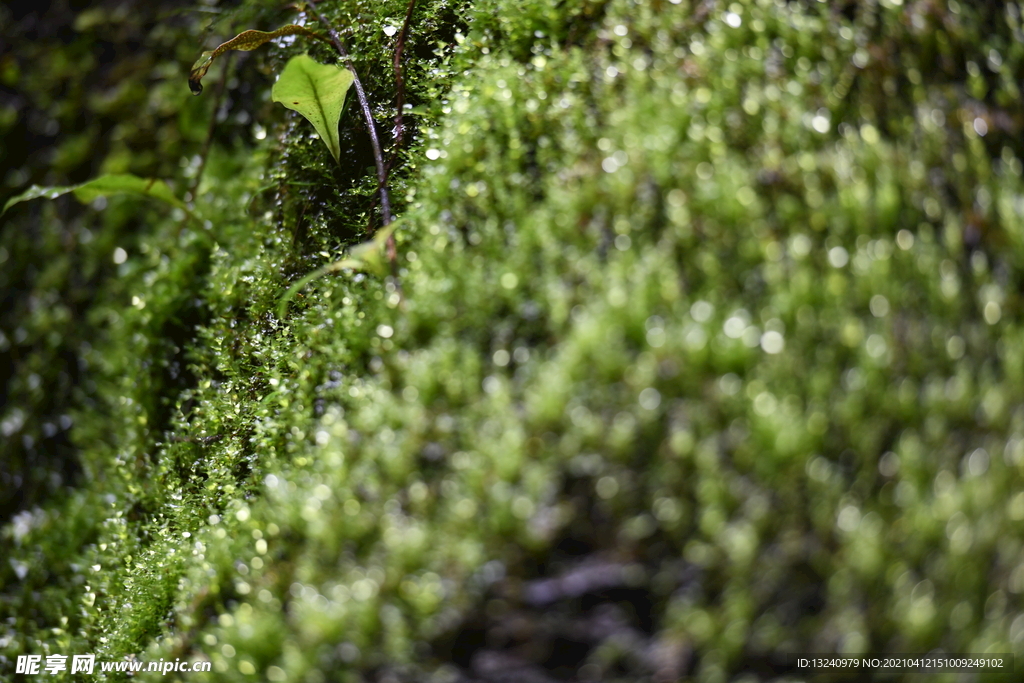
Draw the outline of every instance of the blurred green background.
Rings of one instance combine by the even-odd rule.
[[[95,654],[101,661],[208,660],[210,674],[138,675],[140,680],[441,682],[879,680],[1013,680],[995,675],[857,672],[811,675],[785,666],[789,653],[1016,653],[1024,650],[1024,327],[1020,316],[1024,249],[1023,9],[1019,2],[705,0],[418,0],[402,50],[404,139],[395,139],[398,92],[394,57],[409,2],[325,0],[317,5],[346,42],[365,85],[389,163],[399,257],[390,276],[344,270],[313,280],[279,312],[289,286],[369,238],[381,223],[366,123],[352,100],[341,118],[342,163],[336,164],[307,121],[269,101],[274,76],[295,53],[336,64],[331,48],[295,37],[216,61],[201,97],[190,96],[185,75],[199,54],[245,29],[317,22],[303,3],[64,2],[0,6],[0,203],[31,185],[71,185],[107,172],[164,178],[200,217],[126,195],[80,205],[70,196],[15,205],[0,220],[0,583],[0,679],[13,680],[18,655]]]

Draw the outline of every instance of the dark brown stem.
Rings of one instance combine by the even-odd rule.
[[[410,0],[408,6],[402,29],[396,41],[393,63],[396,87],[396,104],[397,110],[395,118],[395,143],[392,157],[388,165],[388,171],[394,162],[398,150],[401,146],[404,134],[404,126],[403,113],[405,96],[404,79],[402,67],[402,56],[412,14],[417,0]]]
[[[384,182],[386,183],[387,175],[395,162],[404,137],[404,121],[403,117],[405,93],[402,57],[412,14],[417,0],[410,0],[408,6],[402,29],[397,39],[393,61],[396,86],[396,93],[395,140],[391,156],[385,168]],[[386,244],[387,255],[391,267],[392,275],[401,297],[401,287],[398,280],[397,247],[393,232],[388,238]]]
[[[189,189],[189,200],[194,202],[196,198],[196,193],[200,184],[212,143],[217,123],[217,116],[222,105],[230,68],[232,64],[233,55],[229,55],[225,62],[222,75],[218,83],[214,103],[213,112],[209,124],[206,138],[200,156],[200,165],[192,182]]]
[[[393,221],[387,184],[387,175],[381,148],[371,109],[362,84],[348,53],[333,27],[325,17],[319,13],[314,0],[305,0],[313,13],[322,24],[327,28],[331,43],[345,61],[348,68],[352,72],[357,95],[370,136],[380,188],[380,195],[384,226],[388,225]]]

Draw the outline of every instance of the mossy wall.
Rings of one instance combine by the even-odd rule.
[[[1024,643],[1024,326],[1021,321],[1024,256],[1024,118],[1020,88],[1024,51],[1020,4],[917,1],[780,2],[419,0],[405,46],[405,141],[393,145],[394,53],[407,2],[338,0],[318,5],[347,41],[394,163],[389,184],[398,215],[396,264],[392,276],[346,270],[315,279],[281,309],[286,290],[305,274],[341,258],[381,225],[366,125],[353,101],[342,118],[340,166],[302,118],[269,102],[273,73],[304,48],[323,63],[337,60],[328,47],[287,40],[213,68],[201,99],[189,96],[184,73],[200,52],[242,30],[313,20],[306,12],[258,3],[184,10],[171,3],[129,13],[107,5],[65,14],[73,24],[52,34],[0,7],[13,47],[0,57],[0,130],[6,142],[3,199],[31,181],[62,184],[117,170],[168,178],[206,220],[202,228],[164,207],[121,196],[81,209],[70,198],[15,206],[1,221],[4,374],[0,677],[12,679],[17,654],[94,654],[105,660],[209,659],[211,674],[179,674],[184,681],[772,681],[790,652],[1018,652]],[[40,154],[17,156],[15,140],[38,127]]]

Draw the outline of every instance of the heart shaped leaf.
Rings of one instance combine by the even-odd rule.
[[[299,113],[311,122],[337,162],[340,162],[340,143],[338,130],[339,122],[347,91],[353,83],[353,74],[347,69],[336,66],[319,64],[307,55],[298,55],[289,60],[272,90],[272,99]]]

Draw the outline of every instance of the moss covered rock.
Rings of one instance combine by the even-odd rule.
[[[176,119],[152,122],[155,160],[109,152],[102,169],[162,174],[175,181],[207,223],[124,197],[82,212],[65,203],[20,206],[4,226],[0,260],[35,265],[3,280],[25,305],[4,319],[2,346],[16,357],[2,413],[8,486],[24,480],[55,409],[34,393],[75,363],[61,409],[79,476],[44,487],[3,528],[0,672],[13,672],[18,654],[96,654],[100,661],[209,661],[210,672],[174,674],[188,681],[758,681],[795,673],[786,657],[794,652],[1014,653],[1023,643],[1024,326],[1020,323],[1024,225],[1021,9],[1017,3],[635,1],[416,3],[404,49],[404,138],[396,141],[394,52],[408,4],[381,0],[318,5],[347,41],[393,164],[388,186],[397,209],[397,256],[379,273],[338,267],[285,296],[304,275],[341,259],[382,225],[366,125],[353,101],[342,116],[340,165],[301,117],[271,105],[268,76],[305,48],[322,63],[338,60],[329,47],[286,41],[227,65],[219,101],[214,68],[201,104],[189,99],[185,78],[198,21],[150,26],[187,44],[167,86],[125,75],[122,88]],[[224,13],[217,36],[314,18],[251,4]],[[173,128],[188,148],[166,149]],[[44,456],[41,480],[59,468]]]

